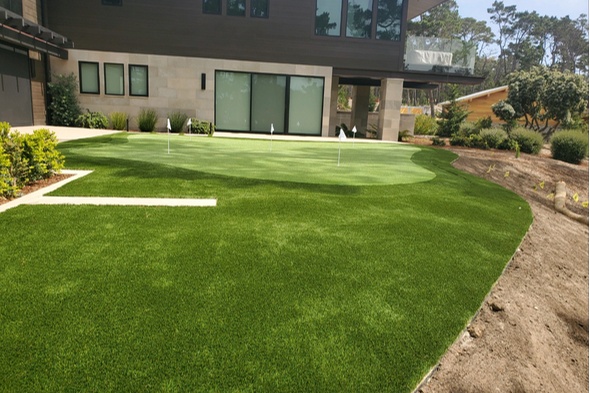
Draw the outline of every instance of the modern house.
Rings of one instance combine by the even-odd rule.
[[[323,136],[334,135],[337,124],[338,84],[354,85],[353,121],[360,130],[367,127],[369,86],[381,86],[378,139],[396,140],[400,129],[400,113],[403,87],[431,88],[442,82],[476,84],[482,81],[473,75],[474,50],[448,41],[406,36],[407,22],[446,0],[76,0],[0,0],[0,73],[32,85],[43,82],[52,74],[75,74],[79,80],[79,96],[82,107],[105,113],[124,111],[134,118],[143,107],[157,109],[161,119],[160,129],[164,129],[166,114],[177,111],[215,123],[218,130],[249,132],[269,132],[272,123],[276,133]],[[15,115],[14,89],[0,92],[0,103],[8,102],[8,107],[0,106],[0,119],[22,124],[44,122],[39,109],[33,103],[30,116]],[[30,92],[31,102],[42,102],[36,86]],[[19,65],[5,62],[6,56],[20,60]]]

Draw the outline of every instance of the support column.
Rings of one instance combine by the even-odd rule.
[[[338,103],[339,81],[339,77],[332,77],[331,97],[330,108],[330,114],[329,129],[328,136],[336,136],[336,127],[340,125],[338,122]]]
[[[370,88],[369,86],[354,86],[352,91],[353,99],[352,111],[350,128],[356,126],[358,131],[365,134],[368,124]]]
[[[403,79],[397,79],[389,78],[381,80],[381,89],[379,109],[379,126],[377,138],[381,140],[398,141],[400,127],[403,85]]]

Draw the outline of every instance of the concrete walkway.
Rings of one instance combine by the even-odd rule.
[[[47,126],[40,125],[36,126],[13,127],[12,129],[16,130],[22,134],[28,134],[33,133],[33,131],[41,128],[48,129],[56,134],[58,141],[61,142],[72,140],[89,138],[98,136],[114,134],[122,131],[110,130],[90,129],[71,127]]]
[[[216,199],[194,199],[172,198],[123,198],[101,197],[57,197],[45,196],[45,194],[52,192],[66,184],[92,173],[92,171],[72,170],[63,170],[61,174],[70,174],[71,176],[61,181],[11,201],[5,204],[0,205],[0,213],[17,206],[25,204],[32,205],[106,205],[111,206],[115,205],[122,206],[156,206],[179,207],[214,207],[218,204]]]

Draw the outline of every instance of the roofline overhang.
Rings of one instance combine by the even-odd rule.
[[[412,72],[402,71],[398,72],[388,71],[374,71],[334,68],[333,75],[344,79],[348,79],[352,80],[357,79],[371,79],[378,80],[390,78],[401,79],[405,82],[413,82],[417,84],[441,84],[445,83],[467,85],[475,85],[483,83],[486,78],[475,76],[469,76],[458,74],[445,74],[422,72]]]
[[[10,43],[16,44],[27,48],[45,53],[59,58],[68,59],[68,48],[73,48],[75,44],[66,37],[56,33],[51,30],[30,21],[17,14],[10,11],[4,8],[0,7],[0,39]]]
[[[443,3],[449,0],[409,0],[408,9],[407,20],[411,20],[427,12]]]

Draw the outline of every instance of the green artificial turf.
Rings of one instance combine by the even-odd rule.
[[[529,207],[521,198],[501,187],[460,172],[449,166],[455,155],[446,151],[398,145],[362,144],[346,145],[346,166],[338,168],[335,161],[316,157],[337,153],[337,143],[274,142],[271,157],[267,141],[240,141],[217,138],[174,139],[172,157],[167,157],[165,136],[121,135],[59,144],[69,168],[94,169],[94,173],[57,190],[56,195],[218,197],[216,208],[56,206],[22,206],[0,214],[0,359],[1,391],[308,392],[410,392],[444,352],[477,309],[516,248],[532,220]],[[342,180],[340,169],[345,169],[357,159],[352,181]],[[323,166],[325,171],[303,170],[298,166]],[[278,157],[298,164],[278,163]],[[243,169],[253,159],[255,168]],[[278,164],[282,170],[267,175]],[[236,169],[225,175],[220,168]]]

